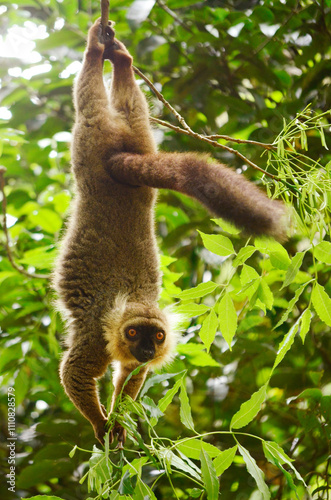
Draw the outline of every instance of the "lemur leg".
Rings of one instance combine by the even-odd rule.
[[[102,376],[105,372],[110,361],[106,353],[105,349],[100,348],[99,342],[83,341],[71,348],[65,353],[60,366],[60,371],[61,381],[65,389],[66,393],[76,407],[91,423],[94,429],[96,438],[103,444],[105,432],[105,425],[107,422],[107,413],[103,405],[100,404],[96,384],[96,379]]]
[[[134,400],[135,400],[146,378],[148,371],[148,367],[145,366],[141,368],[138,374],[131,377],[127,384],[123,387],[124,383],[128,376],[135,367],[130,368],[119,365],[114,369],[113,377],[114,391],[112,397],[111,408],[111,412],[113,411],[116,401],[121,392],[123,388],[123,393],[128,395]],[[113,435],[117,433],[118,445],[121,449],[126,438],[126,431],[123,427],[118,424],[115,424]]]
[[[112,81],[110,91],[110,100],[111,106],[121,117],[127,128],[125,132],[124,141],[124,148],[122,149],[140,154],[145,153],[152,153],[156,152],[156,146],[149,124],[149,109],[144,95],[140,89],[135,79],[132,64],[132,58],[124,45],[116,39],[114,39],[114,45],[105,49],[104,57],[109,59],[113,66],[113,70]]]
[[[123,150],[123,136],[128,133],[126,123],[115,109],[110,105],[103,79],[103,72],[104,52],[109,46],[99,42],[101,31],[100,20],[97,20],[89,30],[87,45],[84,55],[83,65],[74,88],[74,103],[76,111],[75,125],[73,129],[74,143],[72,150],[72,157],[74,170],[80,168],[82,158],[86,158],[84,164],[88,164],[94,171],[102,162],[104,157],[112,152]],[[107,44],[114,43],[112,27],[108,26],[108,31],[110,38]]]
[[[100,31],[100,22],[98,19],[92,26],[89,31],[87,45],[84,55],[84,59],[82,68],[80,72],[74,88],[74,103],[77,115],[75,119],[84,118],[89,119],[106,115],[109,104],[106,91],[103,80],[103,54],[105,46],[99,42],[98,38]]]
[[[261,190],[243,176],[222,165],[215,162],[207,155],[191,153],[126,154],[122,153],[110,157],[105,167],[108,173],[117,181],[135,186],[147,186],[155,188],[164,188],[176,190],[197,199],[216,215],[232,222],[250,234],[257,235],[262,234],[272,236],[280,240],[286,239],[286,229],[284,222],[285,208],[283,204],[277,201],[269,199]]]

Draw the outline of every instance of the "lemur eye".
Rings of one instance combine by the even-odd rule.
[[[157,332],[156,335],[156,339],[159,341],[163,340],[165,336],[165,334],[164,333],[160,331],[161,332]]]
[[[137,331],[135,329],[131,328],[128,330],[128,335],[131,337],[135,337],[137,333]]]

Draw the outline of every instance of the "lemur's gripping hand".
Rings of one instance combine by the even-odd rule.
[[[113,63],[115,67],[130,67],[132,64],[132,58],[124,44],[115,38],[115,32],[111,25],[113,25],[112,21],[108,21],[108,26],[105,28],[103,36],[102,31],[101,18],[98,18],[90,29],[88,34],[87,51],[90,53],[98,53],[104,59],[108,59]]]
[[[108,43],[113,43],[115,33],[111,28],[111,23],[107,28],[107,35],[106,33],[107,40],[103,40],[101,21],[101,17],[94,22],[94,23],[89,30],[88,34],[87,47],[87,52],[89,53],[98,54],[101,58]]]
[[[111,61],[115,67],[131,67],[133,59],[126,48],[124,44],[115,38],[114,37],[113,43],[106,46],[104,51],[103,58]]]

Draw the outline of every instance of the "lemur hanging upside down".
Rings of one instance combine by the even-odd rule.
[[[135,399],[149,370],[162,365],[171,359],[178,338],[169,315],[158,307],[161,279],[153,216],[157,188],[173,189],[197,199],[214,214],[232,222],[250,234],[256,235],[265,234],[284,240],[285,230],[282,221],[285,211],[282,203],[268,199],[258,188],[243,177],[203,154],[158,152],[149,123],[149,112],[145,98],[135,80],[132,65],[132,58],[124,45],[116,39],[111,25],[106,28],[107,40],[102,44],[100,19],[90,28],[82,69],[74,87],[75,123],[73,130],[72,162],[76,191],[68,225],[54,273],[54,285],[59,297],[59,306],[66,320],[68,329],[67,348],[60,366],[61,379],[67,394],[78,409],[92,424],[97,439],[103,444],[107,419],[105,407],[100,403],[95,381],[104,374],[109,364],[113,365],[114,390],[111,411],[129,373],[139,365],[149,361],[125,386],[124,391]],[[113,76],[109,96],[103,82],[103,59],[109,59],[113,66]],[[125,439],[125,431],[118,427],[116,431],[121,444]]]

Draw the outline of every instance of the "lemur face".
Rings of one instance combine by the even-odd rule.
[[[125,337],[128,342],[129,351],[140,363],[150,361],[162,355],[163,351],[163,347],[166,340],[165,330],[158,325],[144,324],[133,324],[126,327],[125,332]]]

